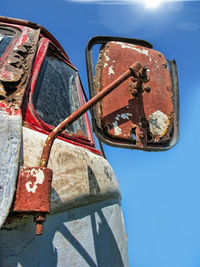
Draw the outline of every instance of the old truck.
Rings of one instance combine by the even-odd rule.
[[[153,50],[151,44],[142,40],[100,36],[92,38],[86,48],[86,58],[90,96],[91,100],[87,101],[77,70],[57,40],[45,29],[37,24],[22,20],[0,17],[0,217],[0,267],[23,266],[101,266],[106,267],[129,266],[128,260],[127,243],[120,203],[121,196],[118,181],[103,152],[96,148],[93,138],[88,117],[86,111],[90,109],[93,129],[98,139],[106,144],[119,147],[152,151],[166,150],[175,145],[178,139],[179,124],[178,103],[178,81],[175,61],[167,62],[162,53]],[[97,63],[95,69],[93,61]]]

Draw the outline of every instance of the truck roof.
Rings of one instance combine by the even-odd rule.
[[[40,29],[42,35],[47,38],[59,48],[64,55],[69,59],[68,56],[63,48],[60,44],[50,32],[42,26],[36,23],[31,22],[26,20],[18,19],[2,16],[0,16],[0,23],[4,23],[8,24],[17,25],[28,27],[35,29]]]

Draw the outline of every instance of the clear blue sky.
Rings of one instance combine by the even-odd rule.
[[[200,141],[200,77],[200,1],[164,3],[156,9],[146,9],[142,3],[118,4],[105,4],[97,4],[73,2],[62,0],[37,0],[33,1],[21,0],[16,1],[8,0],[1,0],[0,15],[30,20],[44,26],[55,36],[65,49],[74,65],[79,69],[83,84],[87,92],[87,81],[84,50],[87,42],[94,35],[110,35],[137,38],[146,40],[153,44],[154,48],[163,52],[168,59],[176,59],[178,67],[180,94],[180,139],[178,145],[169,151],[153,153],[119,149],[104,146],[107,157],[119,179],[123,198],[122,204],[128,238],[129,257],[131,267],[200,267],[200,159],[199,155]]]

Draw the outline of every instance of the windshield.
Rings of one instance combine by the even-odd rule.
[[[32,100],[35,109],[40,118],[46,123],[50,125],[55,127],[76,110],[80,107],[81,103],[80,88],[80,83],[78,75],[78,72],[61,60],[54,55],[50,53],[48,53],[45,58],[42,66],[40,72],[34,91]],[[79,119],[77,120],[66,130],[78,134],[84,133],[85,136],[87,133],[85,122],[84,115]]]
[[[1,57],[9,45],[15,34],[12,30],[6,28],[0,27],[0,59]]]

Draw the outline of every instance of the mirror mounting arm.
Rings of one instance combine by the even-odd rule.
[[[133,75],[133,73],[137,73],[142,67],[140,63],[136,62],[130,66],[128,70],[121,75],[115,80],[86,103],[79,108],[69,116],[54,129],[48,136],[45,142],[40,162],[40,166],[43,167],[47,167],[48,162],[52,145],[57,136],[68,127],[81,116],[86,112],[93,106],[107,95],[123,82]]]

